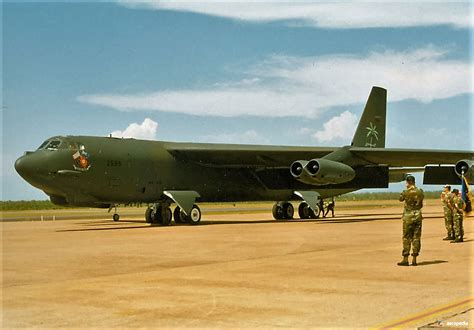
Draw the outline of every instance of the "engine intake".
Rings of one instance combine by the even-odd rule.
[[[458,176],[462,176],[463,175],[467,177],[468,179],[472,180],[474,176],[474,161],[470,160],[461,160],[456,163],[455,167],[455,171]]]

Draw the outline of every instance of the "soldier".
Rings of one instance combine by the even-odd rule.
[[[444,214],[445,225],[447,232],[447,236],[442,240],[453,240],[454,238],[453,219],[453,210],[452,201],[451,186],[447,185],[445,185],[440,197],[443,206]]]
[[[331,202],[329,203],[328,204],[326,210],[324,214],[324,216],[325,218],[330,211],[332,212],[332,217],[336,216],[334,215],[335,201],[334,197],[333,197]]]
[[[412,245],[413,245],[412,256],[412,265],[415,266],[418,264],[416,260],[421,248],[422,215],[421,208],[422,210],[424,195],[423,190],[416,187],[415,184],[415,177],[409,174],[406,178],[406,185],[407,189],[402,192],[399,199],[400,201],[404,201],[404,212],[402,217],[403,223],[403,249],[402,253],[403,257],[402,261],[397,264],[400,266],[409,266],[408,259]]]
[[[451,241],[451,243],[456,243],[463,242],[463,233],[464,235],[463,226],[463,211],[465,207],[465,202],[461,197],[458,189],[453,189],[453,197],[452,201],[453,209],[454,234],[454,240]]]

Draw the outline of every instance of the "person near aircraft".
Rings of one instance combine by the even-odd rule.
[[[422,220],[422,212],[424,193],[422,189],[416,187],[415,182],[415,177],[409,174],[406,178],[406,188],[400,195],[399,201],[404,202],[404,210],[402,218],[403,224],[403,249],[402,254],[403,258],[401,262],[398,263],[399,266],[409,266],[408,257],[412,248],[412,266],[417,266],[417,258],[420,252],[421,246]]]

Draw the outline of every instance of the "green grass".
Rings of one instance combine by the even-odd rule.
[[[351,193],[339,196],[337,199],[339,201],[353,201],[374,200],[398,200],[399,196],[400,196],[400,192],[381,192],[379,193]],[[424,193],[425,199],[435,199],[440,197],[441,191],[437,192],[438,191],[425,191]]]
[[[7,211],[30,210],[42,210],[63,209],[67,207],[53,204],[50,200],[32,200],[28,201],[0,201],[0,211]]]
[[[0,211],[10,211],[33,210],[43,210],[66,209],[67,207],[53,204],[50,200],[31,200],[29,201],[0,201]],[[383,200],[398,200],[399,192],[381,192],[379,193],[351,193],[343,195],[337,198],[337,201],[360,201]],[[432,199],[439,198],[440,192],[431,191],[429,192],[425,192],[425,199]],[[234,204],[232,203],[210,203],[213,204]],[[130,205],[130,207],[135,206],[137,205]]]

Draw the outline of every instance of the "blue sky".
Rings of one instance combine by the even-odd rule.
[[[371,86],[378,85],[389,89],[387,147],[454,149],[473,150],[472,68],[472,6],[468,3],[397,3],[374,4],[336,3],[314,4],[306,2],[286,3],[147,2],[120,1],[103,3],[39,3],[3,2],[2,7],[3,21],[2,180],[2,199],[43,199],[47,196],[30,186],[15,173],[12,163],[25,151],[34,149],[46,138],[56,135],[116,135],[161,140],[289,145],[341,145],[349,143]]]

